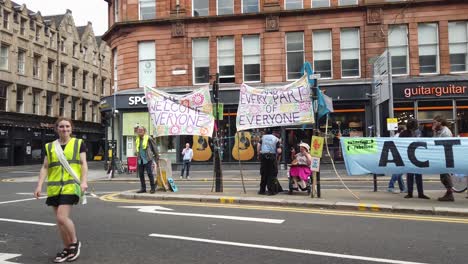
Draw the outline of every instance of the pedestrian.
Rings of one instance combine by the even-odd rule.
[[[41,196],[42,186],[47,176],[47,195],[46,204],[53,207],[58,229],[64,245],[64,249],[56,255],[53,261],[57,263],[76,260],[80,254],[81,242],[77,238],[75,225],[70,217],[71,210],[73,205],[77,204],[88,188],[87,181],[88,168],[86,158],[86,146],[83,140],[71,137],[73,128],[73,124],[71,120],[60,116],[55,123],[55,131],[59,137],[58,139],[45,145],[45,150],[46,156],[41,167],[38,182],[34,194],[37,199]]]
[[[307,182],[312,173],[310,167],[312,162],[312,158],[309,152],[311,147],[306,143],[302,142],[299,144],[300,152],[296,154],[295,149],[291,149],[292,157],[293,161],[291,165],[290,172],[290,176],[293,182],[292,185],[292,190],[288,193],[290,193],[294,190],[298,191],[299,187],[303,191],[310,190],[310,186],[307,186]]]
[[[183,179],[184,173],[185,169],[186,171],[186,179],[190,179],[189,173],[192,157],[193,159],[193,151],[190,147],[190,143],[186,143],[185,147],[182,151],[183,159],[183,164],[181,172],[180,179]]]
[[[394,186],[395,182],[398,182],[399,190],[400,188],[400,193],[404,193],[407,192],[405,184],[403,180],[403,174],[392,174],[392,176],[389,182],[388,187],[388,192],[395,193]],[[405,130],[405,127],[401,125],[399,127],[398,125],[397,133],[393,136],[395,137],[399,137],[400,133]]]
[[[435,116],[433,119],[432,127],[433,133],[433,137],[453,137],[453,135],[449,128],[447,127],[448,123],[447,123],[446,119],[440,116]],[[442,173],[444,174],[440,174],[440,179],[441,183],[445,186],[446,190],[446,192],[443,196],[438,198],[438,201],[454,201],[453,190],[452,188],[453,186],[451,175],[447,173]]]
[[[261,163],[260,172],[261,176],[260,189],[257,193],[262,195],[266,193],[266,188],[268,188],[268,195],[273,195],[277,194],[274,190],[274,181],[277,177],[278,170],[278,166],[277,155],[281,155],[282,151],[280,143],[280,139],[273,134],[273,129],[269,128],[263,136],[257,145],[257,157]]]
[[[424,194],[423,185],[422,175],[417,173],[407,173],[407,195],[403,198],[413,198],[413,190],[414,180],[416,183],[418,194],[418,198],[425,199],[430,199],[430,197],[429,197]],[[416,119],[409,119],[406,125],[406,130],[402,131],[399,136],[400,137],[417,137],[416,131],[418,128],[418,123]]]
[[[155,193],[156,189],[156,186],[153,174],[153,170],[155,167],[155,163],[158,159],[157,148],[155,143],[153,139],[149,137],[146,133],[147,132],[146,128],[142,126],[138,126],[137,129],[136,148],[137,152],[136,153],[138,162],[138,168],[137,166],[141,186],[140,190],[136,193],[146,193],[146,186],[144,174],[146,169],[150,183],[150,193]]]

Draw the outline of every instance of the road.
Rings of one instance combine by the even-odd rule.
[[[268,207],[260,206],[208,204],[154,201],[116,200],[109,193],[138,188],[138,183],[118,182],[92,183],[96,193],[103,199],[89,198],[89,205],[75,207],[73,218],[77,226],[79,237],[83,242],[82,254],[77,263],[276,263],[412,263],[466,263],[468,248],[468,219],[459,219],[459,223],[453,223],[451,217],[389,216],[384,214]],[[46,207],[43,200],[30,199],[34,183],[2,183],[0,185],[0,263],[49,263],[61,247],[51,209]],[[21,255],[4,261],[1,253]],[[195,182],[187,182],[188,186]]]

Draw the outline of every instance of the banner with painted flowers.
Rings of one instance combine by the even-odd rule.
[[[238,131],[256,128],[309,124],[314,123],[314,117],[312,109],[312,102],[309,84],[306,74],[298,80],[288,85],[278,88],[259,89],[251,87],[246,84],[242,84],[240,90],[239,103],[236,122]]]
[[[182,135],[194,135],[207,136],[211,137],[213,133],[214,125],[213,109],[209,89],[207,86],[196,90],[188,94],[182,95],[171,94],[146,86],[145,87],[145,94],[149,113],[153,122],[155,129],[155,136]]]

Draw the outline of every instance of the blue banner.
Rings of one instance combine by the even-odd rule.
[[[389,175],[397,173],[412,173],[429,174],[452,173],[468,175],[468,138],[390,138],[382,137],[378,138],[368,137],[356,137],[346,138],[342,137],[340,141],[348,175],[359,175],[372,173]]]

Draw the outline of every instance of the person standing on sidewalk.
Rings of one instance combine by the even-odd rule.
[[[190,179],[189,172],[190,167],[192,158],[193,158],[193,151],[190,147],[190,143],[186,143],[185,147],[182,151],[183,159],[183,164],[181,172],[180,179],[183,179],[184,172],[186,169],[186,179]]]
[[[64,249],[56,255],[53,261],[57,263],[76,260],[80,254],[81,243],[77,238],[75,226],[70,217],[71,210],[73,205],[77,204],[88,188],[87,179],[88,168],[86,158],[86,146],[82,139],[71,138],[73,124],[71,120],[63,117],[59,117],[55,124],[55,130],[59,137],[56,141],[47,143],[45,147],[46,156],[40,171],[38,182],[34,194],[37,199],[41,196],[42,186],[47,176],[47,197],[46,204],[53,207],[58,229],[64,244]],[[57,151],[56,147],[62,149]]]
[[[422,175],[421,174],[413,173],[407,173],[407,195],[403,198],[413,198],[413,189],[414,181],[416,181],[416,183],[418,194],[418,198],[425,199],[430,199],[429,197],[424,194],[423,185]],[[406,125],[406,130],[400,133],[399,137],[417,137],[416,131],[418,128],[418,123],[416,119],[409,119]]]
[[[144,174],[146,169],[150,183],[150,193],[155,193],[156,187],[153,171],[154,163],[157,159],[156,145],[153,139],[149,137],[146,133],[146,128],[142,126],[138,126],[137,131],[136,148],[137,152],[138,168],[137,167],[141,186],[140,190],[136,193],[146,193],[146,186]]]
[[[266,189],[268,186],[268,195],[273,195],[277,194],[273,189],[273,184],[278,172],[277,155],[281,155],[282,151],[279,138],[273,135],[273,129],[269,128],[266,133],[261,139],[257,145],[257,158],[260,159],[261,164],[260,171],[261,176],[260,189],[257,193],[262,195],[266,193]]]
[[[403,174],[392,174],[392,176],[389,182],[388,187],[388,192],[395,193],[394,186],[395,182],[398,182],[400,193],[404,193],[407,192],[405,184],[403,180]],[[400,125],[398,128],[397,133],[393,136],[395,137],[399,137],[400,134],[403,130],[404,132],[405,127]]]
[[[433,137],[453,137],[453,135],[449,128],[447,127],[447,123],[446,119],[440,116],[435,116],[433,119],[433,123],[432,127],[433,133]],[[440,179],[441,183],[445,186],[446,190],[446,192],[444,196],[438,198],[438,201],[454,201],[453,190],[452,191],[453,184],[451,179],[451,175],[447,173],[442,173],[444,174],[440,174]]]

